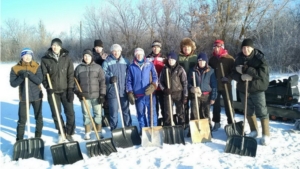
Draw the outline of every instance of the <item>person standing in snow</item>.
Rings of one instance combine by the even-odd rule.
[[[76,85],[74,92],[77,96],[81,102],[82,111],[83,115],[83,122],[85,129],[85,134],[84,139],[89,141],[91,130],[91,122],[86,108],[83,101],[82,97],[86,98],[85,99],[89,109],[92,108],[94,115],[94,120],[96,124],[96,128],[101,138],[102,120],[102,116],[101,107],[105,100],[106,88],[104,71],[102,69],[100,65],[96,64],[93,60],[93,54],[91,50],[87,49],[83,51],[83,56],[82,63],[77,66],[75,70],[75,78],[77,79],[82,91],[81,93],[78,89]]]
[[[117,99],[120,99],[120,102],[123,115],[124,124],[127,128],[128,127],[132,125],[132,121],[129,108],[128,95],[127,95],[125,87],[127,71],[130,62],[121,55],[122,49],[122,47],[118,44],[113,44],[110,49],[111,53],[106,59],[103,63],[102,67],[105,73],[105,76],[107,88],[107,96],[109,105],[110,119],[110,129],[113,130],[117,128],[118,120],[118,103]],[[117,98],[114,84],[116,82],[119,95],[119,98]]]
[[[228,53],[226,49],[225,51],[224,45],[224,41],[220,40],[216,40],[213,45],[213,55],[209,60],[209,66],[211,66],[215,71],[215,73],[217,81],[218,88],[217,97],[213,106],[213,116],[212,121],[214,122],[214,126],[212,130],[212,131],[216,131],[220,128],[221,112],[221,111],[220,99],[221,95],[224,101],[225,112],[227,117],[227,122],[228,124],[232,124],[233,120],[231,118],[229,106],[233,106],[228,104],[227,99],[230,99],[230,103],[232,103],[231,80],[230,74],[232,73],[232,68],[234,65],[234,58],[230,55]],[[224,83],[228,84],[227,85],[228,90],[229,98],[227,98],[225,90]],[[220,65],[221,62],[223,66],[224,76],[223,78]],[[234,112],[232,112],[233,114],[233,118],[234,116]]]
[[[134,58],[133,63],[129,67],[126,80],[126,90],[128,94],[129,101],[132,105],[135,104],[137,113],[137,117],[139,122],[140,131],[143,127],[147,127],[151,126],[150,121],[151,123],[150,108],[150,96],[155,90],[158,84],[158,80],[157,73],[153,64],[153,63],[146,59],[145,58],[145,54],[143,48],[136,48],[134,54]],[[154,94],[152,98],[153,103],[152,105],[153,117],[152,115],[153,121],[153,126],[157,126],[157,118],[156,109],[156,99]],[[147,109],[147,113],[148,120],[146,117],[146,107]]]
[[[56,129],[58,130],[59,137],[58,138],[58,143],[63,142],[60,129],[58,123],[58,118],[56,115],[54,104],[54,100],[52,98],[52,94],[54,94],[55,99],[60,116],[63,127],[64,132],[68,141],[74,141],[73,136],[76,125],[75,122],[75,115],[73,107],[74,93],[74,68],[73,63],[69,55],[69,51],[63,48],[62,47],[62,41],[58,38],[56,38],[51,41],[51,46],[46,53],[46,55],[42,57],[41,62],[41,66],[43,74],[43,85],[47,91],[48,99],[48,103],[49,103]],[[66,125],[61,115],[61,104],[62,104],[66,118]],[[52,89],[50,89],[46,75],[49,74],[51,81],[52,85]]]
[[[269,85],[269,68],[264,54],[259,50],[254,47],[252,39],[244,39],[241,46],[242,50],[237,56],[234,64],[234,68],[232,73],[232,77],[237,83],[237,90],[239,91],[239,95],[244,107],[245,99],[245,92],[248,92],[247,111],[247,115],[246,117],[250,127],[251,131],[248,136],[255,138],[258,136],[258,132],[257,117],[260,118],[262,129],[262,134],[261,145],[267,145],[270,143],[269,120],[269,115],[266,104],[265,93]],[[245,91],[245,81],[248,81],[248,91]]]
[[[16,131],[17,131],[16,137],[16,141],[23,140],[26,122],[27,121],[26,102],[25,78],[28,78],[28,94],[29,104],[31,104],[34,110],[34,117],[36,121],[35,132],[35,138],[41,138],[43,125],[42,108],[42,100],[43,94],[40,86],[42,82],[43,78],[41,68],[38,63],[33,60],[33,51],[29,48],[25,48],[20,52],[21,59],[16,65],[12,67],[10,74],[10,85],[13,87],[19,87],[19,96],[20,100],[19,104],[18,117],[19,117]]]
[[[178,64],[178,56],[175,52],[171,52],[167,55],[168,57],[168,61],[165,65],[163,69],[159,78],[159,85],[162,90],[164,94],[165,106],[165,111],[164,109],[165,114],[164,116],[166,117],[164,122],[164,126],[171,126],[170,108],[167,100],[169,99],[168,95],[171,95],[171,105],[175,104],[176,108],[176,114],[178,122],[175,117],[173,120],[176,125],[180,125],[184,126],[185,124],[185,114],[183,109],[183,105],[186,104],[188,95],[187,82],[187,76],[185,71],[182,66]],[[166,71],[168,68],[169,80],[169,87],[168,89],[167,82]]]
[[[161,49],[162,45],[161,41],[157,40],[154,40],[152,44],[152,51],[147,57],[154,65],[159,78],[159,76],[164,66],[167,61],[166,56],[161,53]],[[164,110],[164,94],[160,88],[160,86],[159,85],[155,91],[155,95],[157,103],[156,104],[156,109],[157,117],[159,117],[159,111],[160,109],[161,111],[162,118],[158,118],[158,123],[159,127],[165,121]]]

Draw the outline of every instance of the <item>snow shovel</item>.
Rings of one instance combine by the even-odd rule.
[[[28,83],[28,79],[29,78],[25,77],[25,89],[26,101],[26,105],[27,125],[27,133],[28,139],[20,140],[18,141],[14,144],[13,159],[17,161],[20,158],[25,159],[33,157],[39,159],[44,159],[44,143],[42,139],[40,138],[30,138],[30,126],[29,107],[29,100]]]
[[[190,120],[189,124],[190,126],[190,131],[191,135],[192,143],[200,143],[211,142],[211,133],[209,125],[209,121],[208,118],[202,119],[199,118],[199,114],[198,99],[198,94],[195,93],[196,110],[197,118],[196,120]],[[194,73],[193,71],[193,86],[196,87],[195,71]]]
[[[153,106],[152,94],[150,94],[150,119],[151,127],[143,127],[142,130],[142,146],[145,147],[149,147],[153,146],[162,147],[163,143],[163,133],[162,126],[153,126],[153,110],[152,106]],[[152,82],[151,72],[150,75],[150,82]]]
[[[174,126],[173,123],[173,117],[171,99],[171,95],[168,95],[169,109],[169,114],[171,122],[171,126],[165,126],[163,127],[164,137],[164,143],[169,144],[181,144],[185,145],[184,135],[184,131],[183,126]],[[167,88],[170,88],[169,80],[169,76],[168,69],[166,69],[167,84]]]
[[[233,135],[229,136],[226,142],[226,146],[224,151],[227,153],[238,154],[238,155],[255,157],[256,156],[257,146],[257,142],[255,138],[244,136],[244,131],[245,125],[243,125],[242,135]],[[247,106],[248,88],[248,80],[246,80],[245,86],[246,84],[245,91],[245,97],[244,116],[244,121],[246,121],[247,111]]]
[[[71,141],[73,142],[61,143],[57,144],[50,147],[51,152],[54,165],[55,165],[62,164],[60,165],[68,164],[72,164],[78,161],[83,159],[81,152],[80,147],[77,141]],[[66,139],[64,131],[62,125],[55,98],[54,94],[51,94],[53,102],[55,108],[55,112],[58,120],[59,128],[60,129],[63,140],[66,141]],[[49,74],[47,74],[47,78],[50,89],[52,89],[52,85],[51,80]]]
[[[100,140],[94,121],[91,115],[90,110],[87,104],[85,97],[82,97],[84,104],[85,107],[87,111],[91,122],[95,132],[96,138],[97,136],[97,141],[95,141],[87,142],[86,145],[87,152],[89,157],[92,157],[101,155],[105,155],[107,156],[114,152],[118,152],[117,151],[112,141],[112,138],[108,138]],[[76,78],[74,78],[76,84],[79,91],[82,92],[81,88]],[[100,111],[101,113],[101,109],[102,105],[100,105]]]
[[[229,100],[229,95],[227,83],[224,83],[225,92],[227,100],[226,98],[226,100],[229,106],[229,110],[232,121],[232,124],[229,124],[225,126],[225,129],[224,127],[227,137],[229,137],[233,135],[240,135],[240,136],[242,135],[243,125],[243,121],[242,121],[235,123],[235,121],[233,115],[233,111],[230,99]],[[224,64],[220,63],[221,73],[222,73],[222,77],[225,77],[224,68],[223,70],[223,65]]]
[[[120,101],[120,99],[116,83],[114,83],[115,90],[118,103],[119,110],[121,119],[122,128],[118,129],[114,129],[112,132],[113,141],[114,141],[116,147],[126,148],[135,145],[140,145],[141,143],[141,139],[139,135],[138,130],[136,126],[124,127],[123,115],[121,106]]]

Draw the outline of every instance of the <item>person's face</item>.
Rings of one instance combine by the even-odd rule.
[[[214,52],[217,54],[219,54],[221,46],[217,46],[213,47]]]
[[[204,68],[206,65],[206,61],[202,60],[201,60],[197,62],[199,63],[198,64],[200,68]]]
[[[61,46],[60,46],[55,43],[51,46],[51,47],[53,51],[55,54],[59,54],[61,49]]]
[[[94,48],[97,53],[101,53],[103,49],[102,47],[98,46],[94,47]]]
[[[136,54],[136,58],[138,61],[142,61],[144,59],[144,55],[142,54],[138,54],[140,53]]]
[[[27,54],[23,56],[22,59],[24,62],[31,62],[32,60],[32,55],[28,54]]]
[[[113,50],[112,53],[117,59],[121,56],[121,51],[119,50]]]
[[[154,54],[159,54],[161,50],[162,49],[158,46],[154,46],[153,45],[152,50]]]
[[[169,65],[173,66],[174,65],[176,64],[176,60],[171,58],[169,58],[168,61]]]
[[[88,54],[85,54],[84,56],[84,60],[86,64],[90,64],[92,60],[92,56]]]
[[[245,56],[249,56],[252,52],[252,51],[255,49],[249,46],[243,46],[242,49],[242,51]]]
[[[192,47],[190,46],[183,46],[183,51],[185,55],[187,55],[191,54],[192,50]]]

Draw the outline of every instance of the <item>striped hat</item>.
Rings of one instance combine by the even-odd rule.
[[[24,55],[28,54],[32,56],[33,58],[34,54],[33,56],[33,51],[29,48],[23,48],[20,55],[21,59]]]

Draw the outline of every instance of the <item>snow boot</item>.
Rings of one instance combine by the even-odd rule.
[[[85,125],[85,134],[84,139],[86,140],[90,140],[90,136],[91,130],[89,123],[88,125]]]
[[[252,115],[254,116],[247,116],[247,120],[249,124],[251,132],[247,135],[247,136],[255,138],[258,136],[258,132],[256,131],[258,131],[258,127],[257,122],[256,115]]]
[[[212,129],[213,132],[218,131],[218,130],[220,127],[220,123],[215,123],[213,128]]]
[[[270,143],[270,139],[269,124],[269,118],[264,118],[266,119],[259,119],[261,120],[262,130],[262,135],[263,135],[261,140],[261,144],[264,145],[268,145]]]

